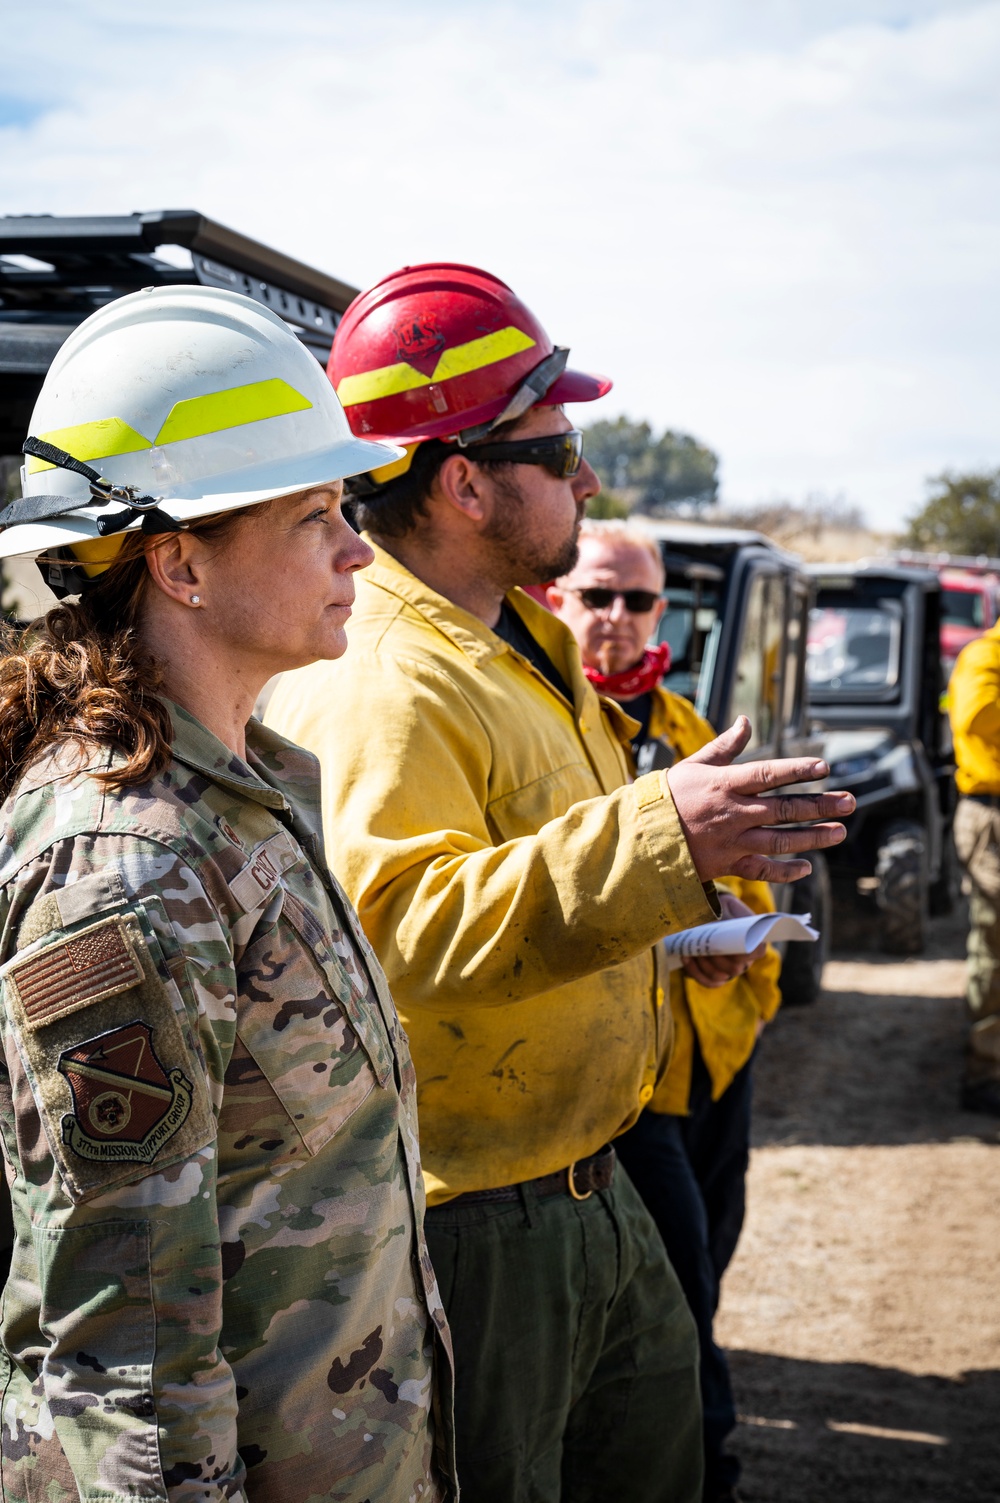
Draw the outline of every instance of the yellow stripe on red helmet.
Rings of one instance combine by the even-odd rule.
[[[338,397],[345,408],[442,382],[491,365],[534,346],[536,342],[521,329],[512,325],[443,351],[431,375],[426,375],[404,361],[344,376],[336,389]]]

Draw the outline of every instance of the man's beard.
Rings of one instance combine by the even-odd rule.
[[[541,546],[532,536],[524,501],[518,489],[502,475],[493,474],[494,486],[501,503],[495,510],[482,536],[493,543],[497,553],[498,574],[502,572],[509,581],[508,587],[546,584],[571,572],[579,558],[579,534],[582,518],[578,515],[568,536],[557,548],[550,543]]]

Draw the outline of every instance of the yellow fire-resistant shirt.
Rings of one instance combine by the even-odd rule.
[[[958,656],[949,685],[948,699],[957,768],[956,781],[960,794],[1000,794],[1000,622],[983,635],[966,645]]]
[[[758,1021],[772,1018],[780,1005],[780,957],[771,946],[747,972],[720,988],[704,988],[680,970],[671,971],[669,993],[674,1025],[674,1045],[669,1065],[650,1103],[651,1111],[684,1115],[689,1107],[695,1033],[711,1080],[713,1100],[718,1100],[750,1056],[754,1046]],[[662,688],[654,689],[649,736],[665,740],[679,758],[689,756],[713,739],[714,732],[688,701]],[[773,912],[774,902],[768,884],[729,876],[722,885],[756,912]]]
[[[318,755],[323,771],[324,822],[332,865],[357,906],[361,921],[390,979],[416,1065],[423,1162],[430,1203],[559,1170],[628,1128],[651,1098],[670,1042],[669,1012],[657,987],[652,945],[667,932],[712,920],[716,913],[695,870],[662,772],[630,782],[624,745],[633,722],[599,700],[583,674],[575,641],[563,624],[519,590],[507,597],[573,691],[572,705],[533,666],[479,620],[430,589],[379,548],[375,564],[360,577],[348,653],[340,662],[315,664],[283,678],[270,704],[267,721]]]

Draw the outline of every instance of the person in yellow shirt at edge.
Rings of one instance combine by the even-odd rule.
[[[954,821],[955,846],[970,882],[970,926],[967,944],[967,1003],[970,1022],[960,1102],[965,1109],[1000,1116],[1000,623],[966,646],[958,656],[949,685],[949,711],[953,736],[959,798]]]
[[[667,932],[713,920],[719,910],[711,879],[735,872],[758,879],[803,876],[809,863],[773,860],[840,841],[843,825],[786,826],[850,813],[849,794],[757,796],[763,789],[820,776],[814,759],[730,766],[750,734],[745,718],[695,757],[632,781],[626,757],[630,722],[588,684],[570,631],[517,587],[552,580],[572,568],[585,503],[600,487],[561,404],[600,397],[611,383],[566,369],[567,355],[502,281],[471,267],[436,264],[403,268],[357,298],[339,325],[328,370],[356,434],[397,436],[408,452],[356,490],[355,518],[375,547],[375,564],[360,577],[348,656],[280,681],[266,719],[320,757],[332,862],[391,981],[415,1060],[429,1211],[426,1228],[455,1342],[458,1475],[465,1503],[597,1503],[628,1494],[630,1503],[700,1503],[703,1471],[696,1331],[657,1229],[609,1146],[652,1099],[670,1042],[670,1014],[656,979],[654,947]]]
[[[698,1327],[705,1450],[705,1500],[736,1499],[739,1460],[724,1449],[737,1420],[726,1358],[712,1338],[722,1276],[735,1250],[743,1222],[750,1133],[751,1059],[758,1034],[780,1005],[778,955],[768,946],[750,956],[692,957],[669,976],[669,997],[674,1029],[674,1051],[647,1107],[633,1127],[616,1140],[617,1155],[656,1222]],[[656,541],[636,523],[586,520],[581,527],[579,558],[572,571],[546,590],[549,606],[570,628],[580,648],[584,672],[598,693],[612,697],[637,721],[630,749],[641,772],[668,767],[712,742],[715,733],[687,700],[661,686],[670,663],[667,644],[647,646],[666,607],[664,563]],[[719,890],[724,917],[774,910],[768,884],[731,876]]]

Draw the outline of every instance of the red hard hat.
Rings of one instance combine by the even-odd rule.
[[[503,282],[485,271],[464,265],[440,262],[406,267],[382,279],[354,300],[342,318],[332,348],[327,371],[356,436],[390,438],[407,446],[435,438],[455,438],[464,443],[485,435],[491,426],[520,415],[531,406],[595,400],[607,392],[613,384],[608,379],[564,369],[568,350],[557,350],[537,319]]]

